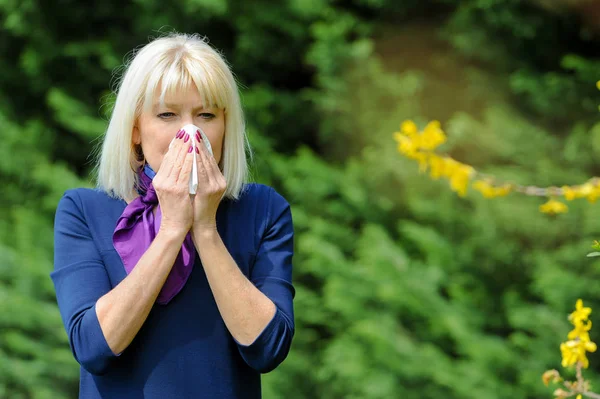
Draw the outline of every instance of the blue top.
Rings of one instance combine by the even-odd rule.
[[[112,237],[117,220],[126,206],[125,201],[110,198],[104,191],[81,188],[67,191],[60,201],[56,212],[54,270],[51,274],[60,311],[74,356],[81,366],[79,397],[87,399],[102,398],[152,399],[189,398],[261,398],[260,374],[271,371],[284,360],[288,353],[294,332],[293,298],[295,293],[292,283],[293,230],[290,207],[286,200],[273,189],[264,185],[248,184],[238,200],[223,200],[217,212],[217,228],[224,243],[244,275],[262,292],[273,301],[277,309],[273,318],[252,345],[242,345],[231,336],[219,312],[198,255],[192,273],[185,286],[168,305],[155,304],[144,324],[130,345],[118,356],[112,353],[101,330],[95,310],[96,301],[126,277],[124,266],[112,243]]]

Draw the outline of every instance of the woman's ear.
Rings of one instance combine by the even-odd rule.
[[[134,125],[132,132],[132,143],[135,145],[140,145],[141,143],[141,135],[138,127],[136,126],[138,125]]]

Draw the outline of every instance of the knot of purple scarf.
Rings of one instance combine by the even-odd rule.
[[[126,273],[130,274],[142,256],[147,250],[158,233],[162,214],[156,193],[151,182],[156,173],[147,165],[138,172],[140,184],[139,196],[127,205],[117,222],[113,235],[113,243],[114,247],[122,259]],[[157,303],[164,305],[168,303],[182,290],[190,275],[194,264],[196,252],[191,235],[189,232],[183,242],[182,247],[176,258],[173,266],[157,298]]]

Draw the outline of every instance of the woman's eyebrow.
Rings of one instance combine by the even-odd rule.
[[[163,103],[159,102],[154,104],[154,108],[158,108],[162,106],[166,106],[167,108],[171,108],[176,109],[180,108],[180,104],[174,103]],[[194,111],[203,110],[206,108],[210,109],[213,108],[217,108],[215,107],[204,107],[204,105],[199,105],[193,108]]]

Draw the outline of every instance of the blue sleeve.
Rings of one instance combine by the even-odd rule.
[[[241,355],[248,365],[262,373],[266,373],[273,370],[286,358],[289,351],[294,333],[294,324],[293,301],[295,291],[292,284],[293,228],[290,206],[283,197],[271,189],[268,202],[269,206],[266,228],[260,244],[250,278],[251,282],[262,292],[276,304],[276,314],[251,345],[243,345],[237,342]]]
[[[54,270],[50,275],[54,283],[58,305],[74,357],[84,369],[93,374],[102,374],[108,370],[110,362],[117,357],[109,347],[101,329],[97,316],[95,306],[97,300],[112,288],[103,262],[91,235],[81,207],[81,200],[76,191],[68,190],[59,202],[56,213],[54,231]]]

